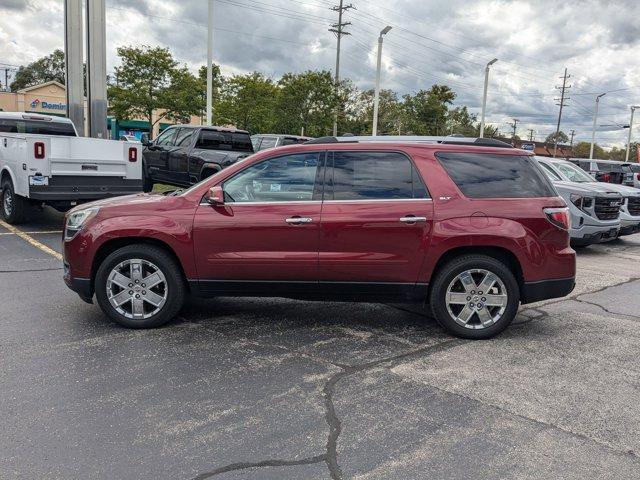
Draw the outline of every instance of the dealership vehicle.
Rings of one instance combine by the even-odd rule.
[[[630,163],[626,165],[630,172],[626,177],[624,183],[625,185],[630,186],[637,188],[640,188],[640,164],[636,163]]]
[[[628,164],[621,162],[609,160],[572,158],[568,160],[575,164],[588,173],[599,182],[603,182],[617,184],[622,184],[625,180],[627,173],[630,173],[630,169],[628,168]]]
[[[150,142],[147,135],[143,134],[142,142],[144,146],[143,155],[144,179],[144,191],[151,191],[154,183],[162,183],[184,187],[192,185],[232,164],[254,152],[250,136],[247,131],[221,127],[212,127],[185,125],[177,125],[165,129],[154,141]]]
[[[78,137],[72,122],[66,118],[17,112],[0,112],[0,161],[1,215],[8,223],[19,223],[25,220],[32,205],[49,205],[63,212],[75,205],[92,200],[142,191],[141,145],[136,143],[90,138]]]
[[[255,152],[269,148],[284,146],[303,143],[313,139],[311,137],[291,135],[269,134],[258,134],[250,136]]]
[[[566,200],[570,213],[570,227],[571,245],[576,246],[585,246],[596,243],[613,240],[620,234],[620,213],[623,203],[623,197],[617,192],[612,184],[598,182],[578,167],[568,162],[561,162],[545,157],[536,157],[540,166],[554,184],[557,191]],[[566,174],[561,173],[567,170],[568,166],[572,168],[571,172],[580,172],[589,180],[580,182],[573,180],[578,175],[574,173]]]
[[[594,179],[579,167],[565,160],[549,158],[538,158],[540,163],[548,170],[551,170],[564,181],[574,183],[581,187],[585,187],[592,190],[597,194],[613,192],[621,194],[620,219],[620,229],[617,236],[622,236],[640,232],[640,190],[635,188],[622,185],[599,182]],[[580,199],[575,198],[581,211],[580,215],[591,214],[588,206],[592,202],[584,198]],[[593,212],[597,215],[599,212],[597,209],[598,198],[594,202],[596,210]],[[575,205],[576,202],[570,201]]]
[[[442,137],[324,137],[308,143],[263,151],[222,171],[187,190],[163,196],[141,194],[82,206],[67,213],[64,236],[65,282],[87,302],[94,296],[107,316],[130,328],[161,326],[177,314],[187,292],[201,296],[278,296],[319,300],[429,302],[435,317],[450,333],[467,338],[488,338],[500,332],[513,320],[520,304],[567,295],[574,288],[575,252],[570,248],[568,208],[530,155],[495,140]]]

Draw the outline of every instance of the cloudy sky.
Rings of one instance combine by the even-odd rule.
[[[518,119],[518,135],[528,137],[530,128],[538,141],[556,129],[558,86],[565,66],[571,74],[568,105],[564,110],[561,129],[567,132],[574,130],[576,141],[590,141],[595,95],[607,92],[601,103],[596,136],[599,144],[623,146],[626,141],[630,105],[640,104],[640,0],[525,0],[519,1],[465,0],[350,0],[354,7],[345,14],[351,35],[343,38],[341,76],[348,76],[361,88],[371,88],[374,82],[376,37],[385,24],[394,27],[384,40],[382,85],[404,94],[439,83],[450,85],[457,94],[456,104],[467,105],[474,113],[480,110],[485,63],[497,56],[499,60],[491,69],[487,120],[507,133],[514,118]],[[336,39],[327,29],[338,17],[330,8],[340,0],[215,0],[214,58],[225,74],[259,71],[276,78],[284,72],[334,68]],[[177,59],[194,69],[205,63],[207,0],[107,0],[108,71],[117,65],[116,48],[123,44],[167,45]],[[0,0],[0,67],[24,64],[63,46],[63,0]],[[640,140],[640,128],[636,127],[633,140]]]

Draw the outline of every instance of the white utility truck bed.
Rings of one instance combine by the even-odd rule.
[[[64,212],[76,204],[108,197],[142,192],[142,156],[141,143],[78,137],[72,122],[65,118],[16,112],[0,112],[0,171],[1,205],[0,212],[7,222],[16,223],[24,220],[29,205],[46,204]]]

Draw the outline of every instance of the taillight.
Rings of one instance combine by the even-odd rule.
[[[45,157],[45,144],[42,142],[35,142],[34,145],[34,157],[37,159],[44,159]]]
[[[606,173],[602,174],[602,181],[605,182],[610,183],[611,179],[611,175],[609,173]]]
[[[137,160],[137,149],[134,147],[130,147],[128,151],[128,156],[129,162],[136,162]]]
[[[569,210],[565,207],[561,208],[547,208],[543,209],[543,211],[547,217],[548,221],[558,227],[564,230],[568,230],[570,227]]]

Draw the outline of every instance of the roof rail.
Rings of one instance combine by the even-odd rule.
[[[464,137],[448,136],[346,136],[340,137],[326,136],[311,140],[304,143],[311,144],[348,143],[375,142],[379,143],[400,142],[416,143],[441,144],[466,145],[486,146],[502,148],[513,148],[513,146],[505,142],[491,138]]]

